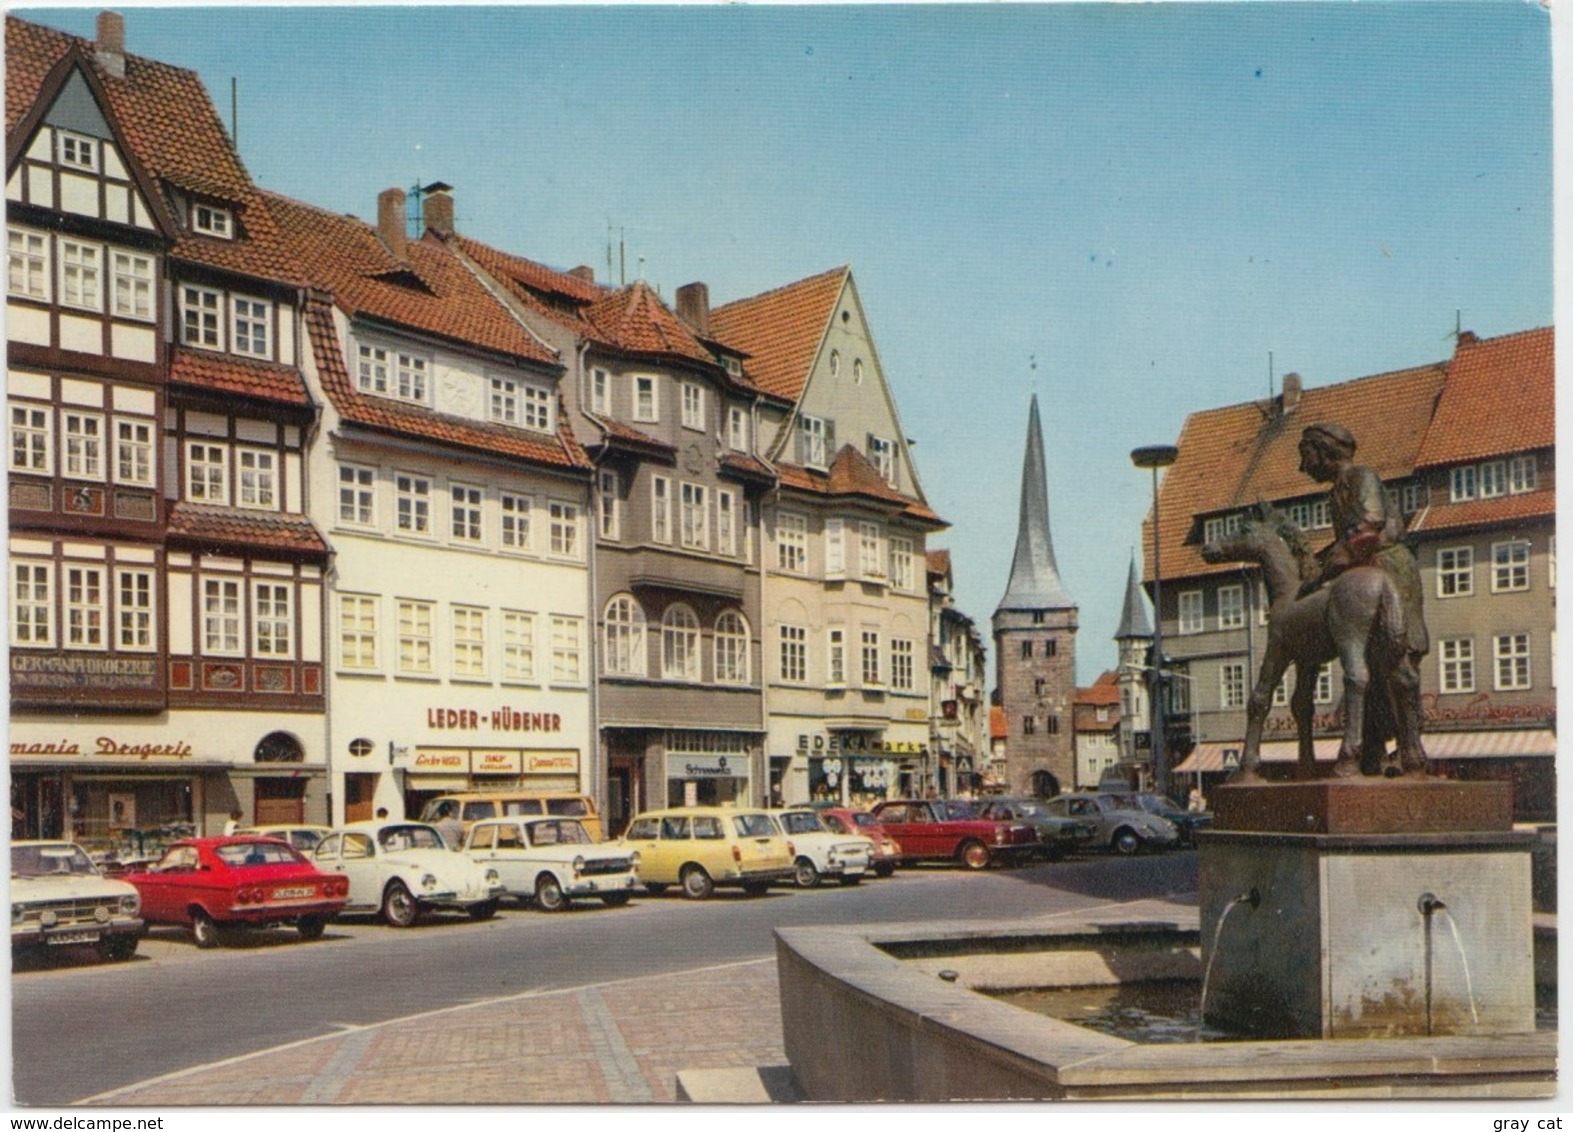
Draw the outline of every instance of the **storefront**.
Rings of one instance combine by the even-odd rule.
[[[924,741],[886,738],[884,734],[849,730],[829,730],[815,734],[805,733],[798,736],[797,757],[806,762],[809,798],[813,801],[834,801],[846,805],[865,807],[890,798],[922,796],[924,768],[929,750]]]
[[[761,803],[755,792],[754,755],[755,739],[748,734],[735,732],[672,731],[665,733],[664,777],[666,785],[665,804],[671,806],[713,805],[724,804],[755,805]]]
[[[581,751],[570,749],[526,748],[469,748],[425,746],[394,753],[394,770],[402,774],[405,815],[420,815],[427,800],[442,794],[515,790],[537,793],[580,793]]]

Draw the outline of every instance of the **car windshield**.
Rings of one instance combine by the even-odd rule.
[[[734,827],[740,836],[749,837],[766,837],[774,835],[776,831],[772,820],[768,815],[761,813],[736,815],[733,819]]]
[[[532,844],[539,846],[562,844],[592,844],[592,839],[578,820],[543,820],[528,823],[529,836]]]
[[[1117,806],[1122,809],[1143,811],[1155,814],[1163,814],[1168,808],[1159,796],[1151,794],[1117,794],[1112,796]]]
[[[13,846],[11,852],[11,874],[16,877],[32,877],[56,875],[97,875],[97,871],[84,851],[74,844]]]
[[[821,822],[819,816],[811,812],[789,812],[779,815],[779,819],[783,827],[788,834],[823,832],[826,828]]]
[[[411,849],[442,849],[447,847],[436,830],[429,826],[409,824],[385,827],[378,832],[378,843],[384,853],[398,852]]]
[[[871,813],[859,811],[853,815],[853,819],[856,825],[863,828],[876,827],[880,824]]]
[[[941,812],[943,817],[948,820],[967,820],[977,817],[976,809],[970,802],[957,800],[950,800],[939,803],[937,807]]]
[[[294,849],[279,841],[260,840],[252,842],[226,844],[216,848],[215,853],[219,860],[231,868],[245,868],[271,865],[303,863],[304,859]]]

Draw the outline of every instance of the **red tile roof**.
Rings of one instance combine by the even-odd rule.
[[[506,280],[559,305],[583,306],[595,302],[607,294],[611,288],[566,272],[559,271],[532,260],[505,252],[456,233],[451,238],[456,246],[490,274]]]
[[[675,453],[675,446],[612,418],[597,415],[593,418],[602,428],[609,442],[614,443],[620,442],[664,453]]]
[[[999,706],[991,706],[989,712],[989,730],[991,739],[1004,739],[1008,737],[1008,730],[1003,707]]]
[[[734,452],[723,452],[720,457],[720,464],[723,472],[729,471],[742,475],[772,481],[777,478],[769,467],[753,456]]]
[[[1441,396],[1417,458],[1418,467],[1434,467],[1554,446],[1555,440],[1554,403],[1554,328],[1546,327],[1482,341],[1467,332],[1460,337]]]
[[[171,362],[170,381],[173,385],[182,385],[213,392],[251,397],[289,405],[308,406],[312,403],[299,369],[198,350],[172,346],[170,353]]]
[[[690,328],[668,308],[644,281],[639,282],[609,294],[584,309],[584,317],[595,329],[597,339],[633,353],[679,358],[712,366],[717,364],[711,351],[701,343]]]
[[[1412,519],[1409,528],[1411,532],[1433,532],[1499,524],[1528,519],[1554,517],[1556,512],[1556,495],[1553,484],[1548,483],[1536,492],[1455,503],[1448,502],[1434,503]]]
[[[336,332],[330,307],[321,299],[312,299],[307,304],[306,323],[324,391],[344,419],[371,428],[420,437],[491,454],[501,454],[544,465],[588,469],[589,460],[566,424],[566,414],[558,411],[559,431],[553,437],[507,426],[471,421],[447,416],[413,405],[361,393],[351,380]]]
[[[935,549],[926,551],[927,569],[928,574],[938,574],[949,575],[951,571],[951,552],[947,549]]]
[[[710,332],[718,340],[750,356],[744,365],[751,380],[765,392],[795,402],[802,392],[851,270],[845,266],[752,297],[726,304],[710,311]]]
[[[302,515],[213,506],[182,501],[171,504],[168,515],[168,535],[173,540],[202,543],[220,547],[259,547],[290,552],[327,555],[329,547],[310,519]]]
[[[881,474],[863,454],[850,444],[842,448],[827,473],[787,463],[778,463],[776,468],[781,486],[830,497],[859,496],[898,506],[910,517],[947,526],[923,501],[901,493],[889,485]]]

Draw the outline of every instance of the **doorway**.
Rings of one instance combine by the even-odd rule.
[[[610,838],[620,836],[626,829],[635,811],[638,785],[637,763],[630,760],[613,759],[609,767],[607,789],[606,835]]]
[[[350,822],[371,820],[374,816],[373,803],[379,774],[347,773],[345,777],[345,821]]]

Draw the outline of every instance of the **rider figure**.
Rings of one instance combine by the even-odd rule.
[[[1404,773],[1425,773],[1425,755],[1420,738],[1422,716],[1420,701],[1419,663],[1430,647],[1423,612],[1423,590],[1417,562],[1403,542],[1404,524],[1374,469],[1353,462],[1357,441],[1341,424],[1321,423],[1304,428],[1299,446],[1300,470],[1319,482],[1331,484],[1330,509],[1335,541],[1319,553],[1320,569],[1300,587],[1303,597],[1354,566],[1371,565],[1383,571],[1393,583],[1404,611],[1405,647],[1390,676],[1393,732],[1398,740],[1398,761]],[[1373,754],[1362,769],[1376,774],[1375,752],[1385,747],[1385,734],[1365,741]],[[1383,712],[1368,712],[1368,719],[1379,719]]]

